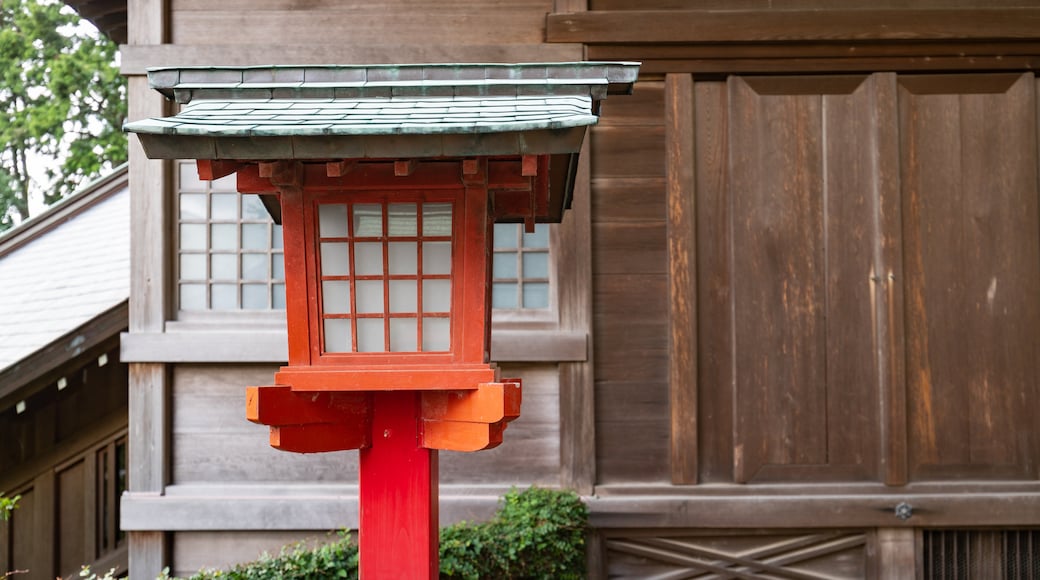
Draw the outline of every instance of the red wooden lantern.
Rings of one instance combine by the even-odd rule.
[[[151,157],[197,159],[200,177],[211,180],[236,172],[241,193],[259,193],[283,227],[289,357],[270,385],[247,389],[247,419],[270,426],[270,445],[288,451],[308,453],[360,448],[360,543],[362,576],[372,578],[437,577],[437,450],[476,451],[500,445],[506,424],[520,415],[520,379],[502,379],[489,362],[491,231],[494,221],[558,221],[569,202],[578,152],[587,125],[594,123],[597,99],[630,89],[638,67],[622,63],[565,63],[553,65],[425,65],[382,67],[308,67],[164,69],[149,72],[152,86],[187,105],[178,116],[129,124]]]

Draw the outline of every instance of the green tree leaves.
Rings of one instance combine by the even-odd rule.
[[[121,129],[126,116],[126,84],[115,63],[117,47],[106,38],[90,34],[73,11],[57,0],[0,0],[0,231],[29,218],[30,195],[39,195],[44,203],[54,203],[103,171],[127,160],[126,138]],[[34,160],[54,160],[47,169],[45,183],[36,182],[29,171]]]

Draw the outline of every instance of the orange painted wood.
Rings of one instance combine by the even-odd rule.
[[[455,421],[489,423],[512,420],[519,416],[521,403],[521,386],[517,383],[486,383],[478,386],[477,390],[459,391],[441,391],[423,392],[422,397],[422,419],[436,421]]]
[[[409,159],[405,160],[398,160],[394,162],[394,175],[397,177],[403,177],[411,175],[417,165],[417,161],[414,159]]]
[[[278,450],[300,453],[313,453],[337,451],[365,448],[369,446],[371,429],[367,422],[351,422],[347,423],[317,423],[298,425],[275,426],[270,428],[270,445]]]
[[[373,434],[372,445],[360,451],[359,496],[359,525],[360,577],[367,579],[399,578],[404,579],[437,579],[439,574],[438,546],[439,534],[438,489],[438,452],[421,447],[419,427],[420,395],[413,392],[382,392],[373,395]]]
[[[332,161],[326,163],[326,175],[329,177],[344,177],[357,164],[357,160],[344,160],[340,161]]]
[[[423,421],[423,428],[422,441],[424,447],[432,449],[468,452],[480,451],[497,447],[503,440],[503,432],[505,428],[505,422],[487,423],[458,422],[453,421]]]
[[[283,255],[286,289],[286,312],[288,336],[288,361],[291,366],[311,365],[310,330],[310,322],[308,289],[313,272],[308,264],[307,243],[308,235],[312,235],[304,216],[303,195],[296,191],[285,191],[280,194],[283,234]],[[240,191],[243,171],[239,171]],[[275,380],[281,384],[287,383]]]
[[[343,392],[294,392],[289,386],[277,385],[276,386],[248,387],[246,395],[247,408],[246,417],[251,422],[273,426],[319,423],[367,422],[370,409],[369,395],[365,393]]]
[[[204,181],[209,181],[221,178],[236,172],[244,167],[242,163],[233,161],[211,160],[197,160],[196,163],[199,178]]]
[[[548,156],[526,155],[522,155],[522,161],[521,176],[528,177],[538,175],[540,157],[546,157]]]
[[[441,390],[474,389],[480,384],[496,381],[495,370],[486,365],[470,365],[461,367],[448,365],[410,369],[407,365],[392,366],[382,367],[284,367],[275,376],[275,382],[282,385],[290,385],[294,390],[307,391],[372,391],[395,390]]]

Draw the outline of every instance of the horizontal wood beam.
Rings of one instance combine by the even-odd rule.
[[[974,8],[970,9],[794,10],[679,10],[595,11],[547,15],[547,42],[582,43],[645,43],[649,39],[659,43],[747,43],[813,41],[819,42],[854,41],[906,41],[1039,39],[1040,35],[1040,8]]]

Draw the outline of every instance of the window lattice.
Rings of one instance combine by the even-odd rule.
[[[534,233],[525,233],[522,224],[496,224],[494,228],[494,255],[492,281],[492,305],[494,309],[546,309],[550,308],[549,277],[549,226],[545,224],[536,224]]]

